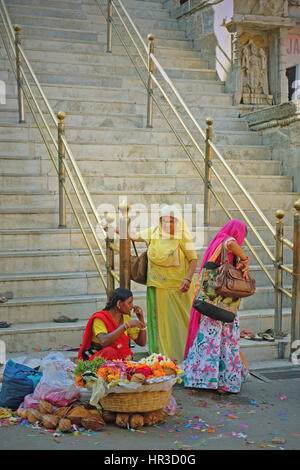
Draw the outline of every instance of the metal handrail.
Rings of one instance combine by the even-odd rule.
[[[55,150],[58,151],[58,144],[49,126],[34,94],[22,65],[19,66],[22,73],[22,78],[26,86],[22,85],[22,89],[29,108],[46,147],[57,174],[59,175],[59,167],[51,149],[49,143],[45,137],[44,132],[37,118],[37,114],[40,117],[54,146]],[[80,183],[81,189],[87,200],[98,225],[102,231],[104,236],[106,236],[99,216],[90,194],[87,188],[69,145],[64,135],[60,137],[65,149],[65,153],[69,158],[73,170]],[[94,228],[84,204],[71,170],[66,160],[64,158],[64,167],[89,227],[92,233],[103,260],[106,264],[106,256]],[[73,200],[64,180],[59,183],[61,183],[72,209],[95,265],[105,290],[107,289],[102,271],[90,242],[86,231],[81,221]],[[58,129],[58,124],[54,113],[42,89],[21,45],[18,43],[18,50],[24,62],[27,67],[35,85],[38,90],[57,131]],[[0,12],[3,20],[3,24],[7,38],[13,52],[14,58],[16,57],[14,30],[9,17],[4,0],[0,0]],[[12,60],[11,54],[2,35],[3,43],[13,71],[17,80],[17,72],[15,68],[14,60]],[[121,281],[119,277],[112,269],[109,269],[109,274],[114,277],[117,281]],[[37,109],[37,113],[33,110],[26,88],[28,88],[30,97]]]
[[[121,0],[109,0],[114,7],[116,13],[132,42],[148,72],[148,64],[141,51],[147,53],[147,46],[123,4]],[[190,119],[203,140],[205,139],[205,134],[178,91],[170,78],[154,54],[150,52],[148,55],[159,71],[165,83],[167,83]],[[275,236],[275,231],[274,229],[248,192],[233,172],[213,143],[209,139],[208,143],[215,152],[218,158],[250,203],[254,208],[270,232]],[[204,160],[204,153],[183,120],[165,91],[156,77],[150,70],[149,75],[160,91],[199,153]],[[212,166],[212,171],[244,218],[253,231],[273,263],[276,259],[245,213],[229,190],[224,182],[215,169]],[[180,142],[197,171],[204,181],[204,178],[200,170],[198,165],[191,155],[187,148],[164,113],[162,113],[173,131]],[[272,284],[275,286],[275,281],[268,271],[250,243],[246,239],[245,242]],[[142,51],[138,46],[116,6],[116,2],[120,4],[121,8],[138,38],[142,46]],[[122,38],[122,36],[118,31],[118,26],[112,18],[110,18],[111,23],[114,24],[116,33],[124,46],[130,58],[130,54]],[[228,211],[220,199],[216,194],[213,188],[209,188],[229,218],[232,218]],[[99,0],[94,0],[100,9],[101,13],[106,17]],[[153,98],[160,109],[162,111],[154,95]],[[145,80],[142,80],[145,86],[146,86]]]

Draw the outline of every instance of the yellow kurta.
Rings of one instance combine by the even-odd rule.
[[[191,237],[173,238],[168,235],[165,239],[162,232],[154,226],[138,234],[137,241],[151,241],[148,250],[147,293],[147,326],[150,352],[159,352],[180,362],[183,360],[189,322],[189,318],[194,295],[194,281],[192,280],[188,292],[183,293],[179,289],[187,273],[190,261],[198,258]]]

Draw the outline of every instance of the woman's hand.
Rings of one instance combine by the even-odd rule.
[[[129,328],[136,327],[140,329],[143,329],[145,327],[144,323],[137,319],[134,319],[127,323],[129,326]]]
[[[189,289],[191,284],[191,280],[190,280],[187,278],[185,278],[182,282],[180,287],[180,291],[183,292],[187,292]]]
[[[244,261],[240,260],[237,265],[237,269],[239,269],[241,270],[243,274],[243,278],[247,280],[249,280],[248,272],[249,268],[250,259],[248,258],[247,257]]]
[[[136,315],[137,319],[143,324],[144,324],[143,309],[138,306],[133,306],[133,310]]]

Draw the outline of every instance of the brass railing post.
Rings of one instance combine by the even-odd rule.
[[[63,143],[62,138],[65,132],[64,119],[66,118],[66,114],[63,112],[58,112],[57,116],[59,120],[58,127],[58,156],[59,178],[59,228],[66,228],[66,196],[63,185],[65,181],[65,167],[64,163],[65,155],[65,147]]]
[[[300,199],[298,199],[294,205],[296,212],[294,215],[294,236],[293,243],[294,247],[293,252],[293,274],[292,297],[292,306],[291,329],[291,356],[294,349],[299,349],[300,345]]]
[[[114,241],[114,230],[113,223],[115,219],[114,214],[106,214],[105,216],[107,224],[106,233],[106,260],[107,282],[107,296],[108,298],[115,288],[115,280],[111,272],[114,268],[114,252],[111,247],[111,245]]]
[[[110,53],[112,52],[112,0],[108,0],[107,9],[107,51],[105,52]]]
[[[152,59],[150,54],[154,54],[154,41],[155,37],[152,33],[147,36],[148,42],[148,70],[149,74],[148,78],[147,103],[147,128],[152,128],[153,126],[153,81],[151,77],[151,73],[153,73],[154,69],[154,63]]]
[[[19,123],[24,123],[25,121],[24,99],[23,84],[23,75],[21,69],[22,60],[21,55],[19,48],[19,46],[21,43],[21,26],[17,25],[14,26],[15,34],[15,39],[16,61],[17,82],[18,98],[19,119]]]
[[[212,155],[212,149],[209,143],[209,140],[212,140],[213,130],[212,126],[214,122],[212,118],[207,118],[206,121],[207,126],[206,133],[205,159],[205,176],[204,199],[204,226],[209,226],[210,222],[210,216],[211,194],[211,190],[210,192],[211,184],[211,177]]]
[[[130,205],[126,202],[124,202],[119,205],[119,209],[121,213],[120,222],[119,224],[120,228],[120,254],[119,252],[120,260],[120,287],[130,289],[130,267],[131,241],[129,235],[130,218],[128,216]]]
[[[275,214],[277,219],[276,226],[276,232],[275,239],[276,249],[274,266],[275,270],[275,307],[274,324],[274,328],[275,336],[282,337],[282,293],[281,289],[283,286],[282,282],[283,276],[283,272],[281,266],[283,263],[283,244],[282,240],[283,236],[283,220],[285,213],[281,210],[277,210]]]

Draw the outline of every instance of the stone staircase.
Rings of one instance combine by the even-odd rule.
[[[146,93],[122,45],[114,38],[112,55],[106,53],[106,25],[93,0],[49,0],[46,4],[40,0],[5,0],[13,24],[21,24],[22,45],[54,111],[66,111],[66,136],[96,206],[110,204],[117,208],[120,198],[126,195],[130,203],[154,204],[171,203],[196,205],[203,203],[203,184],[165,121],[155,108],[153,129],[146,129]],[[1,43],[0,79],[5,81],[7,94],[6,104],[0,107],[0,292],[12,291],[15,298],[0,306],[0,320],[11,322],[12,327],[0,331],[8,352],[19,352],[34,349],[60,348],[64,345],[79,347],[86,322],[90,315],[104,306],[105,295],[93,263],[69,205],[67,209],[67,229],[58,229],[58,195],[57,176],[28,110],[25,124],[18,124],[16,83]],[[282,175],[282,163],[272,160],[272,147],[263,146],[260,134],[248,131],[246,122],[239,116],[246,108],[232,105],[232,95],[224,93],[224,85],[194,47],[160,0],[145,1],[125,0],[125,4],[144,37],[150,32],[155,35],[155,53],[203,128],[208,115],[214,118],[214,141],[233,169],[267,216],[275,223],[274,211],[279,208],[286,210],[285,235],[291,239],[293,202],[300,196],[292,192],[292,179]],[[259,331],[273,326],[274,290],[253,258],[250,270],[257,282],[257,294],[243,301],[240,316],[241,329]],[[278,344],[240,341],[249,361],[277,359]],[[222,210],[212,201],[211,227],[205,230],[206,241],[228,220]],[[274,241],[244,198],[239,197],[241,203],[274,252]],[[146,311],[144,286],[133,285],[136,300]],[[290,303],[284,298],[283,329],[290,331]],[[55,324],[52,319],[62,314],[79,318],[77,323]],[[249,239],[273,272],[264,250],[258,244],[250,230]],[[222,198],[234,216],[240,217],[227,195],[221,190]],[[217,162],[215,166],[224,176],[224,180],[230,185],[230,179]],[[197,246],[200,261],[206,246]],[[286,263],[291,264],[291,253],[286,253]],[[232,187],[233,192],[238,198],[238,190]]]

